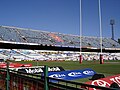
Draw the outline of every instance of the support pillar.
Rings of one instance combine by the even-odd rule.
[[[48,74],[48,66],[45,66],[44,69],[44,90],[48,90],[48,78],[47,80]]]
[[[9,86],[10,88],[9,83],[10,78],[9,71],[9,61],[7,60],[6,62],[7,66],[6,70],[7,68],[7,72],[6,83],[6,90],[9,90]]]

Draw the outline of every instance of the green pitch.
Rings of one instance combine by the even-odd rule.
[[[21,63],[25,63],[23,64],[28,63],[32,63],[33,66],[41,65],[56,66],[61,66],[66,70],[76,70],[81,69],[90,68],[94,70],[98,73],[104,74],[105,76],[109,76],[113,75],[120,74],[120,60],[116,60],[118,61],[104,61],[104,64],[99,64],[99,61],[83,61],[81,65],[79,62],[80,61],[25,61],[27,62],[23,61],[25,62],[19,62]],[[88,81],[88,79],[80,79],[76,81],[83,82]]]

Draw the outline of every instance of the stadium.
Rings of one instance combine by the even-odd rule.
[[[63,70],[63,68],[67,69],[68,70],[72,70],[82,68],[80,69],[87,68],[92,68],[95,70],[97,70],[95,66],[93,65],[99,66],[100,58],[100,38],[98,37],[93,37],[85,36],[79,37],[81,36],[76,35],[64,34],[61,33],[44,31],[14,27],[4,26],[0,26],[0,62],[1,62],[0,66],[1,70],[0,72],[2,76],[0,77],[4,78],[0,80],[0,88],[1,90],[5,90],[6,86],[10,88],[10,90],[44,90],[42,89],[47,90],[45,86],[49,84],[49,86],[50,90],[66,90],[64,89],[71,90],[80,90],[84,89],[79,87],[85,86],[92,88],[93,86],[86,84],[68,81],[61,80],[57,79],[63,84],[50,82],[48,83],[43,80],[41,75],[41,80],[40,78],[39,80],[40,75],[38,75],[38,73],[45,71],[42,69],[37,70],[39,69],[37,68],[43,68],[43,65],[47,65],[50,66],[49,69],[51,71]],[[102,52],[104,63],[106,64],[100,63],[107,66],[108,65],[119,67],[120,63],[119,64],[120,56],[120,45],[117,41],[110,38],[104,38],[103,36],[102,41],[102,48],[103,54]],[[103,69],[101,69],[95,72],[103,73],[108,76],[116,74],[120,74],[118,68],[115,68],[116,72],[110,73],[109,72],[106,74],[107,71],[110,67],[105,69],[105,68],[106,67],[102,66],[105,71],[100,71]],[[9,76],[10,76],[9,82],[10,86],[9,85],[5,83],[5,79],[7,75],[8,77],[8,72],[3,70],[5,70],[6,66],[8,69],[8,66],[10,68],[11,72],[9,72]],[[19,69],[20,69],[24,71],[23,69],[27,69],[25,68],[29,68],[29,69],[28,73],[22,72],[18,73]],[[113,89],[100,87],[94,86],[95,87],[93,88],[104,89],[108,89],[112,90]],[[82,55],[82,62],[80,62],[80,52]],[[74,66],[73,67],[69,66],[69,67],[66,66],[70,64]],[[82,47],[81,48],[81,53],[80,50],[80,44],[81,43]],[[117,82],[119,85],[119,77],[117,78],[118,82]],[[68,85],[64,85],[63,83],[69,83]],[[85,68],[85,65],[89,65],[88,67],[86,66]],[[36,75],[33,74],[37,72],[37,75],[35,74]],[[70,85],[74,84],[73,87]],[[58,80],[53,78],[52,78],[54,80]],[[81,38],[81,42],[80,43],[80,38]],[[9,62],[9,66],[8,65],[8,60]],[[2,74],[2,73],[6,73],[7,74]],[[89,90],[92,90],[90,89],[86,88]],[[7,62],[7,64],[4,63]]]
[[[8,54],[8,53],[11,55],[10,58],[14,58],[14,54],[19,54],[15,56],[21,57],[19,55],[21,55],[22,60],[26,60],[23,58],[25,57],[26,59],[28,56],[29,60],[30,58],[34,60],[34,58],[32,58],[32,56],[37,58],[38,54],[41,53],[41,58],[45,56],[47,57],[45,58],[52,59],[48,57],[53,57],[49,55],[51,55],[58,54],[58,58],[61,53],[63,56],[64,57],[68,55],[73,53],[73,55],[76,54],[76,56],[79,56],[80,48],[79,50],[80,44],[80,36],[74,35],[60,34],[62,33],[53,32],[41,31],[29,29],[20,28],[4,26],[0,26],[0,40],[1,48],[6,48],[6,50],[5,49],[1,49],[1,56],[6,57],[8,56],[4,56]],[[82,38],[81,36],[82,45],[83,59],[88,60],[91,58],[91,59],[95,59],[95,58],[99,60],[99,59],[97,56],[98,54],[99,56],[100,48],[100,38],[98,37],[93,37],[83,36]],[[106,60],[119,60],[119,53],[115,53],[120,51],[120,44],[116,41],[110,38],[103,38],[102,48],[103,50],[104,58],[106,58]],[[96,54],[96,56],[95,57],[94,55],[89,58],[88,55],[86,55],[91,53],[88,52],[92,52],[91,54]],[[19,45],[25,45],[24,48],[20,46]],[[27,45],[31,45],[33,47],[27,47]],[[35,52],[37,54],[34,56]],[[18,46],[19,47],[15,46],[16,45],[18,45]],[[9,49],[8,51],[7,49],[8,47]],[[32,49],[31,50],[27,50],[28,49]],[[34,50],[37,49],[39,50]],[[23,49],[27,49],[25,50]],[[84,53],[88,53],[86,54]],[[24,57],[22,57],[23,55]],[[4,45],[5,44],[7,45]],[[37,46],[39,47],[36,47]],[[17,49],[18,48],[18,51]]]

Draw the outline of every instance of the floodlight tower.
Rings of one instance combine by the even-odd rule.
[[[114,30],[115,20],[113,19],[111,19],[110,22],[112,33],[112,38],[114,41]]]

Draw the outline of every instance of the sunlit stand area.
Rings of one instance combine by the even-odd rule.
[[[1,63],[5,61],[7,59],[11,60],[12,61],[79,61],[80,53],[81,52],[67,51],[52,51],[48,50],[50,51],[46,50],[32,50],[16,49],[1,49],[0,52],[0,61]],[[82,52],[82,60],[89,61],[96,60],[96,61],[100,59],[100,53],[96,52]],[[103,59],[106,60],[120,60],[120,53],[107,53],[107,52],[105,53],[104,51],[103,55]]]

